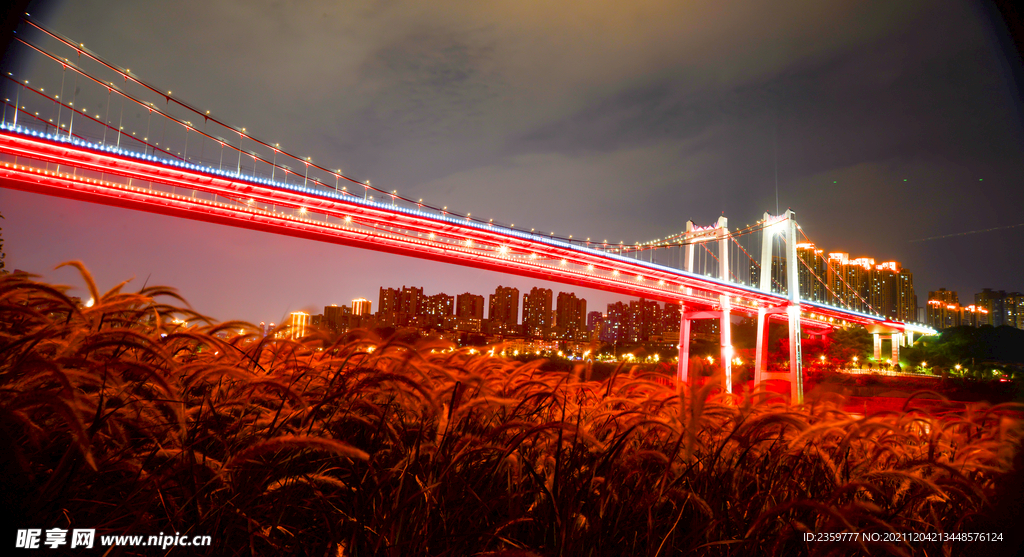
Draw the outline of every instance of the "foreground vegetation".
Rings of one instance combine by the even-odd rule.
[[[164,531],[213,536],[210,555],[676,555],[925,554],[1006,553],[1015,541],[1008,505],[1020,499],[1021,426],[1019,405],[977,406],[958,416],[933,416],[909,406],[904,412],[865,417],[849,416],[830,403],[795,408],[773,394],[727,397],[710,385],[695,389],[664,386],[665,380],[622,369],[602,381],[590,381],[585,366],[569,372],[541,372],[538,365],[487,357],[428,340],[413,345],[356,334],[332,343],[316,336],[303,339],[262,338],[242,322],[183,326],[203,320],[163,287],[127,294],[118,287],[102,295],[82,272],[95,303],[86,308],[57,288],[20,275],[0,277],[0,440],[3,481],[0,502],[18,518],[9,528],[97,528],[99,533],[151,535]],[[804,542],[804,532],[951,533],[1001,531],[1004,542]]]

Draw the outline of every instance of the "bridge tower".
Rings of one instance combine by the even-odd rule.
[[[803,403],[801,328],[800,324],[799,265],[796,248],[797,242],[797,225],[794,212],[788,209],[784,215],[772,216],[765,212],[763,221],[767,224],[762,241],[759,290],[771,292],[772,249],[774,236],[780,235],[785,242],[786,276],[789,303],[771,308],[763,307],[758,308],[757,334],[754,381],[756,386],[764,380],[768,348],[768,322],[771,314],[786,313],[789,326],[789,343],[790,363],[789,378],[791,389],[791,400],[795,403]]]
[[[720,318],[720,355],[722,368],[724,373],[727,392],[732,392],[732,369],[733,349],[731,341],[731,298],[727,295],[720,295],[720,311],[700,311],[688,312],[684,304],[681,304],[681,318],[679,352],[678,375],[679,380],[686,382],[688,378],[689,348],[691,321],[695,319]],[[696,246],[705,242],[719,241],[719,278],[723,281],[729,282],[728,231],[727,217],[721,216],[714,226],[704,228],[696,227],[692,221],[687,222],[684,237],[684,267],[686,272],[693,273]],[[686,294],[692,294],[692,288],[686,288]]]

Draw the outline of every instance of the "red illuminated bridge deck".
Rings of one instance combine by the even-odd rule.
[[[0,185],[9,188],[122,207],[474,267],[657,300],[681,303],[690,310],[719,308],[724,300],[735,313],[756,314],[758,308],[788,306],[786,296],[605,252],[599,244],[581,245],[529,232],[453,216],[421,208],[410,208],[319,187],[276,183],[268,179],[222,171],[188,163],[8,126],[0,126]],[[802,319],[810,326],[827,327],[844,322],[916,332],[915,326],[818,303],[802,301]]]

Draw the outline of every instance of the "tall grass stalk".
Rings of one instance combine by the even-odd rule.
[[[333,341],[320,333],[298,340],[261,335],[244,322],[214,323],[188,308],[172,289],[151,287],[129,294],[123,284],[101,294],[84,268],[77,264],[95,303],[89,308],[68,297],[64,290],[19,274],[0,277],[0,446],[4,483],[0,503],[20,517],[14,527],[97,528],[100,533],[151,535],[165,531],[214,536],[209,555],[512,555],[597,556],[869,554],[914,555],[962,554],[969,546],[950,542],[878,543],[807,543],[803,532],[975,532],[1018,456],[1022,434],[1019,405],[975,406],[958,415],[934,415],[909,405],[903,412],[862,417],[846,413],[833,401],[794,407],[766,392],[725,395],[716,386],[668,388],[661,379],[623,368],[601,383],[589,381],[586,368],[568,374],[541,372],[538,361],[525,364],[468,352],[438,340],[407,344],[363,332]]]

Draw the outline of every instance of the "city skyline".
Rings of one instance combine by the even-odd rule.
[[[631,49],[593,42],[592,27],[555,8],[544,14],[566,26],[565,36],[609,54],[608,67],[599,67],[593,55],[571,50],[537,70],[554,82],[522,81],[522,63],[542,61],[495,19],[504,14],[548,42],[557,41],[538,17],[505,8],[423,13],[403,4],[379,12],[314,5],[333,23],[387,33],[360,32],[354,44],[321,25],[318,10],[268,15],[222,4],[192,6],[201,26],[177,9],[98,2],[31,7],[43,22],[192,101],[291,150],[409,195],[527,226],[545,226],[561,234],[640,241],[680,231],[687,217],[707,225],[723,211],[735,228],[776,207],[776,172],[780,209],[791,207],[814,242],[829,251],[901,262],[915,273],[918,290],[1023,290],[1020,258],[1006,256],[1022,243],[1014,207],[1020,207],[1021,137],[1014,92],[1012,60],[999,59],[999,31],[983,10],[946,3],[909,4],[899,10],[841,5],[809,11],[782,4],[759,31],[755,8],[708,21],[688,44],[672,43],[682,30],[658,25]],[[0,190],[7,264],[64,283],[81,284],[70,270],[51,272],[62,260],[82,259],[106,289],[123,280],[176,287],[197,309],[220,319],[279,320],[330,295],[342,302],[409,275],[425,276],[424,288],[451,284],[454,291],[488,291],[498,284],[558,289],[556,284],[75,202]],[[328,45],[338,54],[339,70],[327,70],[326,88],[282,86],[279,64],[262,73],[254,56],[279,61],[275,48],[291,49],[294,60],[319,60]],[[694,71],[687,69],[700,53],[729,42],[729,28],[749,31],[740,50],[719,52]],[[644,36],[610,8],[592,7],[591,18],[631,37]],[[641,22],[681,21],[667,4],[638,14]],[[294,44],[269,24],[310,29],[311,44]],[[577,289],[577,294],[599,308],[621,296]],[[238,31],[254,26],[265,31],[266,45],[253,43]],[[294,65],[287,77],[308,79],[316,66]],[[1004,229],[977,234],[916,241],[1000,226]],[[816,31],[844,22],[842,37]],[[774,39],[791,31],[799,50]],[[963,265],[969,256],[985,260],[987,265]],[[102,16],[109,9],[119,10],[116,23]],[[763,50],[776,56],[759,68]],[[480,29],[497,24],[490,40]],[[577,74],[555,71],[578,66]]]
[[[276,334],[299,338],[318,328],[332,335],[356,329],[412,329],[459,335],[480,335],[488,339],[514,338],[570,341],[578,345],[601,342],[622,343],[678,343],[680,326],[680,303],[660,302],[641,298],[607,304],[607,313],[588,311],[587,300],[571,292],[559,291],[557,297],[551,289],[534,287],[520,295],[519,289],[499,285],[489,297],[488,310],[484,313],[484,296],[468,292],[456,295],[441,292],[430,294],[421,287],[404,285],[401,288],[380,286],[377,312],[372,311],[371,302],[363,298],[353,299],[352,306],[332,304],[323,307],[322,313],[300,311],[291,313],[282,323],[283,329]],[[259,322],[258,329],[265,335],[278,327],[275,323]],[[663,338],[664,333],[675,334],[672,338]],[[711,330],[717,330],[717,324],[712,324]]]

